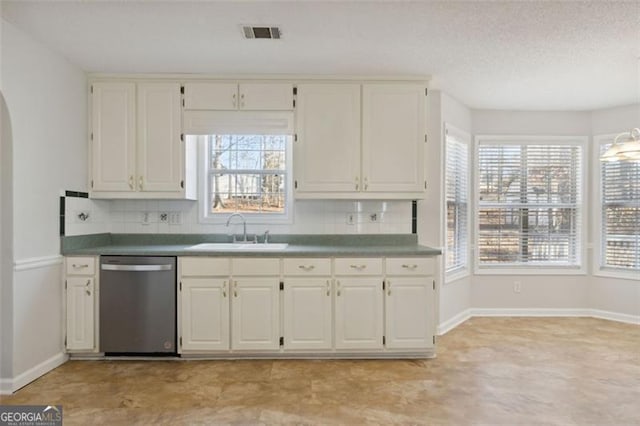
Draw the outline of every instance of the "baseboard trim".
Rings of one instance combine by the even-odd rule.
[[[12,393],[12,388],[13,380],[9,379],[0,379],[0,395],[11,395]]]
[[[591,316],[597,318],[627,323],[638,325],[640,325],[640,315],[631,315],[595,309],[591,311]]]
[[[15,377],[13,380],[5,379],[10,385],[9,395],[23,387],[64,363],[68,360],[68,355],[61,352],[48,359]]]
[[[445,321],[438,326],[437,333],[439,336],[443,335],[452,330],[469,319],[472,315],[471,309],[467,309],[459,313],[453,317]]]
[[[507,316],[520,317],[587,317],[591,316],[591,310],[587,309],[560,309],[538,308],[470,308],[472,318],[473,317],[509,317]]]
[[[640,315],[634,315],[624,314],[607,311],[590,309],[559,309],[537,308],[472,308],[463,311],[442,323],[437,328],[438,335],[443,335],[454,329],[469,319],[476,317],[590,317],[620,322],[632,324],[636,325],[640,325]]]
[[[38,257],[28,258],[14,261],[14,271],[21,271],[40,268],[55,265],[61,264],[64,258],[60,255],[51,255],[53,256]]]

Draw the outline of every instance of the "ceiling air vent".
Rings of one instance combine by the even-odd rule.
[[[243,32],[246,39],[281,39],[281,30],[277,27],[251,26],[242,26]]]

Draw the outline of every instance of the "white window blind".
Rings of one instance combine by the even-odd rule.
[[[446,164],[445,168],[446,180],[445,196],[446,202],[446,272],[451,273],[468,267],[468,214],[469,170],[468,137],[465,142],[462,137],[457,137],[447,128],[446,143]]]
[[[478,203],[477,220],[478,224],[477,247],[479,266],[580,266],[581,254],[582,181],[582,145],[575,143],[543,143],[539,141],[502,141],[480,140],[478,147]]]
[[[600,255],[601,267],[623,270],[640,271],[640,161],[616,161],[614,162],[601,162],[600,170],[601,216],[602,229]],[[600,144],[600,155],[604,152],[611,144]]]

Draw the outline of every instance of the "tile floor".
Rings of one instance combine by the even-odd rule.
[[[0,404],[63,404],[65,425],[110,424],[386,424],[465,425],[469,424],[512,425],[550,424],[559,425],[640,425],[640,326],[589,318],[473,318],[439,339],[436,360],[278,360],[202,361],[71,361],[10,396],[1,397]]]

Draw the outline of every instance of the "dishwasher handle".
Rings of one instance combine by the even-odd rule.
[[[167,271],[172,269],[172,264],[150,265],[124,265],[120,264],[116,265],[112,264],[102,264],[101,267],[102,270],[117,271],[130,271],[137,272],[160,271]]]

